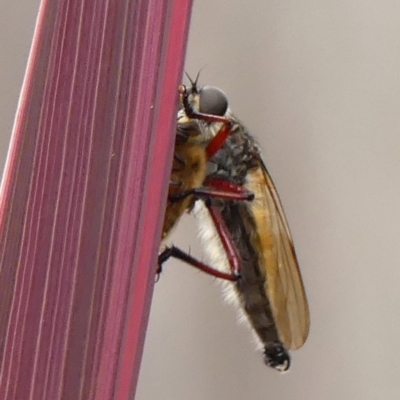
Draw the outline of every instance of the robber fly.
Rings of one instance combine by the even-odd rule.
[[[184,85],[179,85],[181,108],[178,113],[174,155],[167,204],[162,233],[162,243],[165,240],[184,212],[191,211],[196,200],[202,198],[234,199],[238,201],[251,200],[254,195],[233,184],[223,183],[214,187],[211,183],[207,188],[203,186],[206,175],[207,163],[222,146],[230,132],[231,122],[222,116],[226,111],[228,106],[226,97],[223,92],[216,88],[205,88],[196,98],[196,108],[189,102],[189,93]],[[231,263],[232,267],[231,271],[227,273],[215,270],[174,246],[164,248],[158,259],[157,276],[161,272],[162,264],[171,256],[187,262],[203,271],[223,279],[232,280],[237,280],[239,267],[236,259]],[[204,121],[208,123],[221,123],[219,129],[211,135],[209,130],[203,130],[200,121]],[[191,84],[196,86],[197,79]],[[224,245],[229,249],[229,242]]]
[[[263,349],[266,364],[280,371],[286,371],[290,365],[290,357],[288,351],[297,349],[303,345],[307,338],[309,330],[309,314],[307,301],[290,232],[282,206],[274,184],[263,161],[255,140],[241,122],[228,109],[224,116],[231,123],[230,132],[222,147],[209,161],[209,172],[204,182],[204,186],[218,186],[218,182],[227,182],[254,194],[254,200],[246,202],[226,199],[209,198],[207,202],[196,202],[195,213],[199,222],[201,236],[210,260],[210,265],[226,273],[232,270],[232,254],[238,258],[240,278],[228,284],[228,291],[239,305]],[[213,136],[218,132],[219,125],[212,121],[203,120],[198,123]],[[189,97],[194,105],[203,91],[193,81]],[[226,241],[230,242],[231,254],[227,253]]]

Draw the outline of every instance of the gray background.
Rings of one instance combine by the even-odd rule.
[[[400,399],[400,289],[400,186],[399,182],[400,156],[399,114],[400,106],[400,3],[396,1],[351,0],[339,2],[320,0],[296,2],[288,1],[223,1],[197,0],[194,9],[186,69],[192,76],[205,65],[200,82],[221,87],[229,96],[231,107],[260,141],[265,159],[281,195],[295,241],[311,309],[311,332],[305,347],[293,353],[292,369],[288,374],[280,375],[264,366],[246,327],[236,325],[236,311],[222,301],[218,285],[211,278],[173,261],[169,262],[155,291],[137,398],[141,400],[260,399],[336,400],[347,399]],[[1,0],[0,5],[0,102],[0,156],[4,162],[37,11],[38,1]],[[171,240],[182,248],[201,256],[194,220],[187,216]]]

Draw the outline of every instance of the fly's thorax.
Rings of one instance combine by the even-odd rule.
[[[172,189],[176,186],[176,191],[184,191],[202,186],[206,176],[206,171],[207,159],[205,150],[203,146],[188,142],[174,146],[175,150],[171,176],[171,181],[175,185],[170,185]],[[179,182],[179,186],[175,184]]]
[[[236,184],[241,185],[245,184],[247,175],[250,170],[259,166],[260,155],[260,151],[254,138],[247,133],[247,129],[237,120],[230,116],[230,120],[233,122],[231,132],[224,145],[209,162],[208,169],[208,176],[220,179],[226,179]]]
[[[166,238],[177,223],[183,213],[190,211],[194,203],[194,197],[191,195],[177,199],[176,197],[185,192],[202,186],[206,176],[206,167],[207,163],[206,146],[208,142],[204,136],[197,120],[187,118],[184,112],[179,112],[176,133],[174,155],[171,172],[170,182],[168,195],[170,196],[167,204],[162,233],[162,239]]]
[[[186,123],[178,123],[175,145],[174,156],[171,175],[171,182],[180,182],[180,187],[175,189],[183,191],[203,186],[206,175],[207,161],[206,147],[209,142],[202,131],[198,120],[186,119]]]

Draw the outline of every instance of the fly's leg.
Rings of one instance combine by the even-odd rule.
[[[229,200],[246,201],[250,201],[254,199],[254,194],[246,190],[239,186],[234,185],[227,182],[229,184],[225,187],[217,188],[202,187],[194,188],[179,192],[180,193],[169,194],[168,199],[172,202],[176,202],[180,201],[189,196],[193,195],[196,199],[200,198],[204,199],[213,198]]]
[[[238,194],[242,194],[245,198],[245,193],[251,197],[246,200],[254,200],[254,194],[243,187],[235,183],[228,180],[214,177],[210,179],[210,177],[205,180],[204,184],[206,187],[216,191],[227,193]],[[230,200],[237,200],[234,198],[224,197],[225,199]]]
[[[171,257],[173,257],[185,262],[202,271],[218,278],[234,282],[240,278],[239,274],[240,270],[240,259],[239,254],[233,241],[218,210],[210,205],[206,200],[206,205],[208,208],[227,256],[231,271],[231,273],[226,273],[213,268],[205,264],[174,246],[167,248],[158,256],[157,280],[161,272],[163,263]],[[168,197],[170,201],[179,201],[190,195],[207,200],[211,198],[218,198],[228,200],[253,200],[254,194],[232,183],[216,180],[209,180],[210,187],[204,187],[189,189],[180,193],[172,194]],[[216,122],[222,123],[222,126],[213,139],[211,139],[206,148],[207,159],[211,159],[224,144],[231,131],[232,123],[230,120],[222,116],[202,113],[194,110],[189,101],[188,97],[188,93],[184,85],[179,85],[180,98],[188,118],[203,120],[211,123]],[[177,159],[178,162],[184,163],[184,160]]]
[[[220,240],[225,251],[232,274],[236,275],[240,275],[240,257],[239,252],[223,219],[217,207],[212,205],[208,198],[205,204],[213,221],[214,226],[217,231]],[[214,178],[209,178],[205,181],[207,185],[217,191],[223,191],[226,193],[246,194],[250,197],[246,200],[254,200],[254,194],[239,186],[232,182],[226,180]],[[231,197],[232,198],[224,197],[228,200],[238,200]]]
[[[217,208],[211,205],[210,202],[206,202],[206,206],[209,212],[222,244],[225,251],[232,274],[236,276],[240,276],[240,271],[241,267],[240,260],[240,256],[237,248],[233,240],[229,231],[226,226],[220,213]]]
[[[176,258],[198,269],[215,277],[231,281],[237,281],[240,276],[240,257],[238,251],[222,218],[217,208],[212,206],[209,201],[204,201],[208,209],[228,259],[231,273],[222,272],[205,264],[174,246],[166,248],[158,257],[158,267],[156,273],[157,281],[162,271],[162,265],[171,257]],[[168,196],[170,201],[179,201],[187,196],[192,195],[198,198],[204,198],[207,200],[214,198],[229,200],[250,201],[254,199],[254,194],[231,182],[217,179],[209,179],[207,182],[212,188],[204,187],[192,189]]]
[[[156,273],[157,281],[162,271],[162,265],[171,257],[178,259],[206,273],[215,277],[233,282],[235,282],[240,279],[240,255],[222,218],[218,210],[207,202],[206,201],[206,206],[208,209],[221,242],[227,256],[228,262],[230,267],[231,273],[223,272],[209,266],[198,260],[187,253],[174,246],[169,247],[159,254],[158,261],[158,267]]]
[[[158,267],[156,272],[157,280],[162,271],[162,267],[163,263],[167,261],[171,257],[178,259],[206,273],[215,277],[233,282],[237,281],[240,278],[238,274],[233,273],[226,273],[213,268],[198,260],[187,253],[174,246],[166,248],[163,252],[159,254],[158,259]]]

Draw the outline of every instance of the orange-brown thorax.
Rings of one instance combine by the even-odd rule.
[[[206,177],[206,168],[207,158],[204,146],[195,139],[188,139],[185,143],[176,143],[168,195],[174,195],[195,188],[201,187]],[[162,234],[163,240],[168,234],[185,211],[190,211],[194,203],[194,199],[193,195],[189,195],[181,200],[175,201],[168,199]]]

